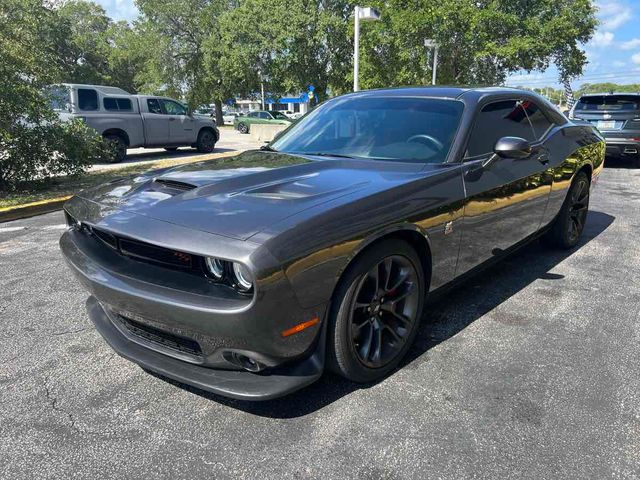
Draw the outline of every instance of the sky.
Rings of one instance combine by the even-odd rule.
[[[574,89],[585,83],[598,83],[609,82],[623,84],[640,83],[640,19],[640,0],[598,0],[596,3],[599,9],[598,16],[601,23],[591,41],[584,47],[589,63],[585,69],[583,77],[571,82]],[[511,86],[544,87],[560,87],[557,83],[557,69],[552,65],[546,72],[520,72],[507,78],[507,84]],[[138,12],[133,0],[97,0],[112,18],[119,20],[133,20]]]

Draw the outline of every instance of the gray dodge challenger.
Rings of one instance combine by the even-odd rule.
[[[590,189],[604,166],[605,140],[590,124],[569,121],[544,99],[530,92],[503,88],[474,89],[435,87],[375,90],[349,94],[326,101],[282,133],[270,145],[232,157],[179,166],[111,182],[76,194],[64,207],[68,226],[59,243],[73,273],[90,293],[86,309],[97,330],[117,353],[157,374],[225,396],[248,400],[265,400],[288,394],[317,380],[327,368],[354,382],[374,382],[394,371],[411,345],[423,316],[428,321],[427,299],[538,237],[555,248],[572,248],[578,243],[587,217]]]

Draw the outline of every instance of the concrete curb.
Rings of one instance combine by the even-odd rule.
[[[19,205],[10,207],[0,208],[0,223],[34,216],[55,211],[61,209],[63,204],[71,197],[71,195],[67,196]]]

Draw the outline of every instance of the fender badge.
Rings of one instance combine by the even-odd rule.
[[[445,223],[444,228],[444,234],[447,235],[448,235],[453,232],[453,221],[449,221]]]

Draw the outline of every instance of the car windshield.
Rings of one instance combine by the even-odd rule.
[[[576,105],[575,110],[586,111],[613,110],[626,111],[640,110],[640,96],[624,95],[601,95],[597,96],[582,97]]]
[[[441,163],[445,161],[459,124],[464,105],[458,101],[427,98],[405,97],[386,97],[366,95],[355,97],[351,96],[341,97],[327,102],[311,112],[270,145],[273,150],[291,153],[330,155],[353,157],[364,159],[430,163]]]
[[[288,119],[288,117],[282,113],[278,111],[272,111],[271,113],[274,118],[277,119]]]

